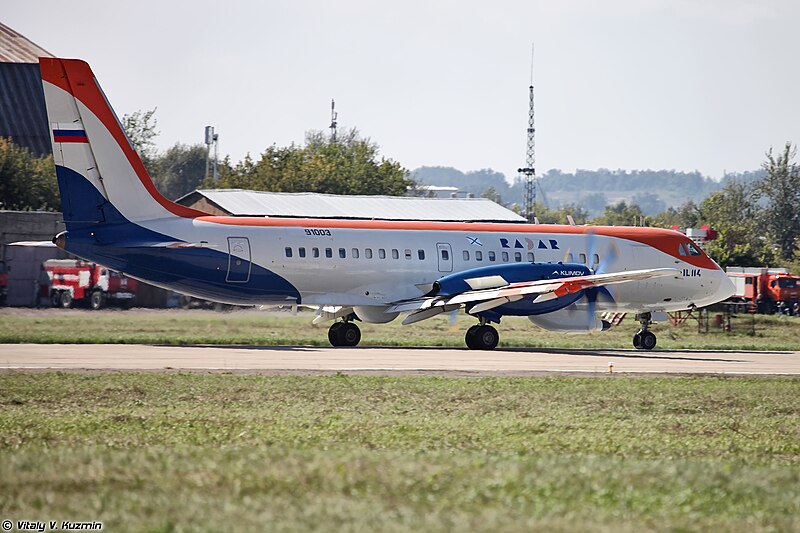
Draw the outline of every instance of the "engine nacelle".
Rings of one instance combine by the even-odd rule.
[[[609,329],[611,325],[609,322],[592,317],[587,316],[588,311],[577,309],[573,304],[563,309],[545,314],[528,316],[528,319],[534,324],[546,330],[568,333],[587,333]]]
[[[379,324],[391,322],[400,314],[398,312],[392,313],[384,313],[388,306],[355,306],[353,309],[358,318],[364,322]]]
[[[591,274],[590,268],[582,264],[570,263],[510,263],[508,264],[492,265],[459,272],[446,276],[434,282],[432,290],[427,295],[432,296],[445,296],[457,294],[470,290],[475,290],[500,287],[511,283],[580,276]]]

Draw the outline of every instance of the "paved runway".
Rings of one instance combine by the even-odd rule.
[[[130,345],[62,345],[0,344],[0,369],[113,370],[217,370],[271,372],[341,372],[395,374],[443,373],[448,374],[524,375],[550,373],[588,373],[607,374],[611,364],[615,373],[716,374],[773,374],[800,375],[800,352],[678,351],[656,351],[647,353],[634,350],[539,350],[513,349],[489,351],[471,351],[466,349],[356,348],[302,347],[182,346]]]

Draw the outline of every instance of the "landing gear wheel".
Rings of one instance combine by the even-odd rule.
[[[332,346],[340,346],[338,332],[344,324],[344,322],[336,322],[330,326],[328,333],[328,337],[329,341]]]
[[[499,335],[497,331],[494,327],[487,325],[481,325],[479,326],[474,326],[468,330],[465,339],[469,348],[475,350],[493,350],[497,345],[499,341]]]
[[[340,344],[338,345],[352,347],[359,344],[361,337],[361,332],[357,325],[351,322],[346,322],[338,331],[338,335]]]
[[[480,325],[472,325],[467,331],[465,335],[465,341],[468,348],[474,350],[479,349],[476,342],[476,333]]]
[[[59,305],[63,308],[68,308],[72,307],[73,298],[70,292],[65,290],[66,291],[61,292]]]
[[[60,292],[58,291],[52,291],[51,296],[51,301],[52,307],[56,307],[60,306]]]
[[[102,309],[105,305],[105,295],[100,291],[96,291],[91,294],[90,299],[90,305],[91,309],[96,310]]]
[[[656,335],[652,331],[647,331],[642,333],[641,338],[641,349],[647,350],[651,350],[655,348],[657,341]]]
[[[642,338],[641,332],[636,332],[633,336],[633,346],[637,349],[642,349],[641,336]]]
[[[360,330],[356,324],[349,322],[336,322],[329,328],[328,337],[332,346],[355,346],[359,344],[361,338],[361,334]]]

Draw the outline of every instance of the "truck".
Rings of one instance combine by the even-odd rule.
[[[111,305],[116,305],[126,310],[134,304],[137,285],[137,281],[122,274],[92,262],[75,259],[50,259],[42,263],[42,277],[40,298],[49,298],[50,303],[55,307],[69,308],[76,304],[84,304],[95,310]]]
[[[725,271],[736,287],[736,293],[727,301],[743,311],[754,312],[769,314],[786,310],[790,313],[795,309],[795,304],[800,302],[800,277],[793,275],[785,268],[751,267],[728,267]]]

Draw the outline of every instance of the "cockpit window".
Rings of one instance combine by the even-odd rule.
[[[685,256],[687,255],[685,250],[683,244],[679,244],[678,250],[680,256]]]
[[[702,255],[702,253],[698,247],[693,243],[686,243],[686,247],[687,251],[690,256],[698,256]]]

